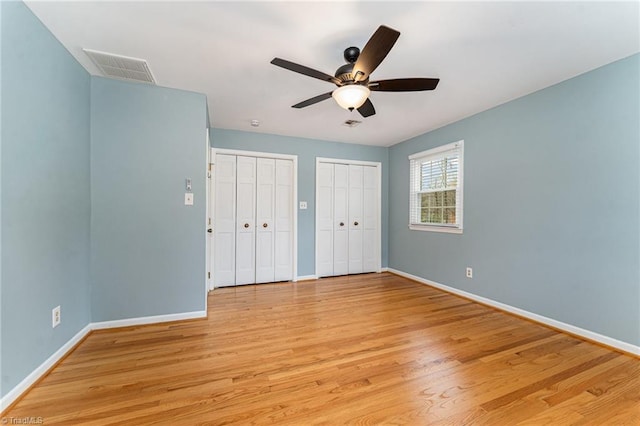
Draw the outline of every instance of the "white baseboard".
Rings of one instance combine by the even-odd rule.
[[[0,412],[4,411],[9,406],[35,383],[50,369],[60,360],[78,343],[91,331],[91,324],[88,324],[61,347],[39,366],[34,370],[17,385],[6,394],[0,401]]]
[[[306,275],[304,276],[298,276],[296,279],[296,281],[302,281],[313,280],[317,280],[319,276],[315,275]]]
[[[191,319],[206,318],[207,314],[206,311],[196,311],[184,313],[151,316],[109,321],[95,322],[90,324],[92,330],[97,330],[133,326],[140,325],[153,324],[174,321],[186,320]]]
[[[60,360],[79,342],[93,330],[98,330],[131,326],[201,318],[206,318],[207,314],[205,310],[185,313],[143,317],[119,320],[98,322],[88,324],[53,354],[3,397],[0,400],[0,413],[12,404]]]
[[[566,332],[628,353],[640,356],[640,347],[627,342],[622,341],[588,330],[550,318],[480,296],[417,276],[388,267],[388,271],[395,274],[439,289],[454,294],[461,296],[498,309]]]
[[[298,276],[295,281],[299,281],[316,280],[320,278],[316,275],[308,275],[304,276]],[[387,267],[382,267],[378,272],[380,273],[389,271],[389,268]]]

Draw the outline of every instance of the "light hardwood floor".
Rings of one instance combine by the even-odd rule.
[[[310,282],[274,284],[217,289],[209,297],[208,319],[94,332],[5,415],[11,417],[40,416],[46,424],[267,424],[272,423],[298,425],[321,424],[509,425],[580,424],[640,425],[640,360],[393,275],[385,273],[326,279]]]

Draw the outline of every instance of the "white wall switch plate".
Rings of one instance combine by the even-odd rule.
[[[307,202],[305,201],[300,201],[299,206],[300,210],[304,210],[307,209]]]
[[[184,202],[185,205],[192,206],[194,203],[194,198],[193,193],[185,193],[185,197]]]

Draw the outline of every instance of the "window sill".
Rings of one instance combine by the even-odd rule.
[[[408,226],[410,230],[434,232],[447,233],[462,234],[464,229],[455,227],[438,226],[426,225],[419,225],[409,224]]]

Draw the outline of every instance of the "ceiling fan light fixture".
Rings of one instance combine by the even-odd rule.
[[[356,109],[363,105],[369,96],[370,90],[365,86],[358,84],[349,84],[340,87],[333,91],[332,96],[341,107],[348,110]]]

